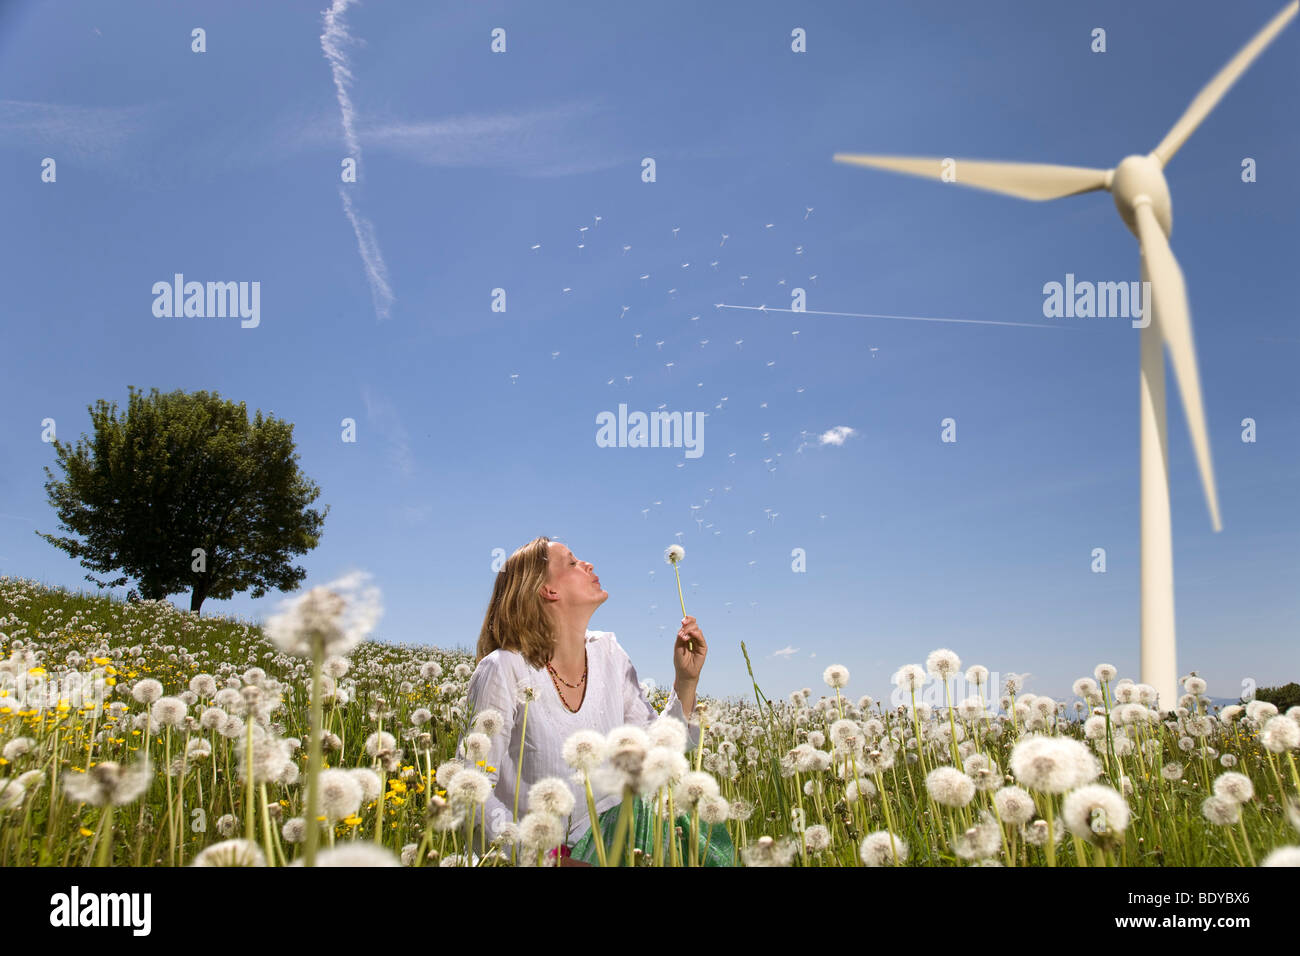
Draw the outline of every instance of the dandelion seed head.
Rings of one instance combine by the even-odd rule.
[[[1032,796],[1023,788],[1013,785],[1007,785],[996,791],[994,798],[999,814],[1004,823],[1011,825],[1022,825],[1028,823],[1036,811]]]
[[[147,678],[139,681],[135,684],[131,691],[133,697],[137,702],[150,705],[160,698],[164,691],[163,686],[158,680]]]
[[[898,836],[893,836],[887,831],[877,831],[866,836],[861,843],[859,849],[859,857],[865,866],[887,866],[894,865],[895,856],[900,864],[906,861],[908,850],[907,844]]]
[[[824,851],[829,848],[831,841],[829,830],[823,825],[817,824],[808,828],[804,833],[804,840],[806,848],[811,852],[815,853]]]
[[[1249,777],[1238,772],[1225,772],[1214,779],[1213,790],[1215,796],[1240,804],[1248,801],[1254,797],[1254,789],[1253,784]]]
[[[557,777],[545,777],[534,783],[528,790],[528,808],[533,809],[540,809],[561,818],[567,817],[573,810],[576,801],[572,790],[566,781]]]
[[[1118,840],[1127,828],[1130,816],[1129,807],[1123,796],[1113,788],[1098,784],[1089,784],[1070,791],[1065,797],[1062,807],[1062,816],[1068,829],[1072,834],[1095,844],[1106,845]]]
[[[960,672],[961,663],[957,653],[945,648],[941,648],[933,651],[927,656],[926,669],[928,673],[944,681]]]
[[[680,719],[666,715],[661,715],[652,722],[647,728],[647,735],[652,746],[659,747],[664,747],[681,753],[685,751],[688,741],[688,728]]]
[[[975,790],[974,781],[963,772],[952,767],[938,767],[928,774],[925,781],[926,788],[932,799],[940,805],[955,808],[965,807],[974,796]]]
[[[1071,738],[1031,735],[1023,738],[1013,748],[1010,759],[1010,769],[1020,784],[1032,790],[1052,794],[1059,794],[1091,782],[1100,774],[1100,765],[1085,745]]]
[[[505,718],[500,712],[492,708],[486,708],[475,717],[474,726],[483,734],[490,738],[495,736],[504,728]]]
[[[458,804],[463,807],[482,805],[492,793],[493,787],[491,780],[485,773],[473,768],[465,768],[454,775],[446,787],[448,799],[454,804]]]
[[[1300,747],[1300,724],[1285,715],[1271,716],[1264,725],[1260,738],[1264,747],[1272,753],[1280,754]]]
[[[557,846],[563,841],[564,833],[561,818],[542,810],[532,810],[524,815],[519,825],[519,841],[524,848],[534,851]]]
[[[1202,802],[1201,809],[1202,815],[1211,823],[1221,826],[1227,826],[1235,824],[1240,820],[1241,804],[1233,800],[1214,795],[1208,797]]]
[[[1283,846],[1274,850],[1260,863],[1260,867],[1300,867],[1300,846]]]
[[[331,823],[355,815],[361,804],[363,794],[361,784],[351,772],[344,769],[331,768],[320,771],[317,780],[317,785],[320,811]]]
[[[919,665],[909,664],[900,668],[891,678],[891,682],[900,689],[909,692],[921,689],[925,681],[926,673]]]
[[[849,680],[849,672],[847,668],[842,665],[836,664],[832,664],[825,669],[823,673],[823,680],[827,686],[836,689],[842,688],[846,686]]]
[[[265,856],[257,843],[244,839],[229,839],[207,847],[196,855],[191,865],[198,867],[262,867],[267,866]]]
[[[565,762],[576,770],[590,772],[605,760],[609,751],[609,746],[605,736],[594,730],[579,730],[568,737],[562,749],[562,756]]]

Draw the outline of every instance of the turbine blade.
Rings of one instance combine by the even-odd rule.
[[[932,157],[905,157],[835,153],[834,161],[885,169],[917,176],[942,180],[946,171],[951,168],[955,183],[1032,200],[1048,200],[1107,188],[1109,171],[1081,167],[972,160],[952,160],[952,166],[948,167],[945,159]]]
[[[1143,203],[1136,208],[1135,213],[1142,253],[1151,283],[1153,316],[1161,336],[1168,347],[1174,372],[1178,383],[1214,531],[1221,531],[1221,524],[1190,318],[1183,276],[1166,238],[1149,204]]]
[[[1174,155],[1237,80],[1283,28],[1295,17],[1300,7],[1300,0],[1293,0],[1281,11],[1240,50],[1197,95],[1181,117],[1153,152],[1165,167]]]

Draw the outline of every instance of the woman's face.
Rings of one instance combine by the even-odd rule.
[[[547,589],[548,595],[553,593],[558,604],[579,607],[596,607],[608,598],[608,592],[601,587],[591,563],[577,559],[568,547],[558,542],[549,542],[549,555]]]

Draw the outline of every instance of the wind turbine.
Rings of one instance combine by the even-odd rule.
[[[1173,709],[1177,701],[1172,545],[1169,489],[1163,344],[1167,345],[1181,394],[1213,528],[1217,533],[1221,525],[1184,279],[1168,242],[1172,221],[1171,199],[1163,169],[1236,81],[1300,10],[1300,0],[1292,0],[1218,72],[1149,155],[1130,155],[1110,170],[1055,165],[957,160],[955,166],[956,183],[1032,200],[1056,199],[1103,189],[1111,192],[1122,220],[1139,241],[1141,278],[1151,283],[1153,303],[1145,303],[1140,337],[1141,639],[1141,681],[1155,687],[1161,709]],[[833,160],[943,180],[952,167],[944,159],[836,153]]]

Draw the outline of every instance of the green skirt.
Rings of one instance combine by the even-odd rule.
[[[725,824],[706,824],[701,821],[698,825],[698,860],[702,866],[733,866],[734,847]],[[634,800],[633,846],[641,849],[646,856],[653,857],[655,816],[651,804],[638,795]],[[599,857],[591,829],[589,828],[571,849],[572,858],[599,866]],[[600,814],[599,821],[607,854],[612,851],[615,831],[622,804],[612,807]],[[691,817],[687,813],[676,816],[676,825],[683,831],[678,843],[683,866],[689,858],[688,843],[691,830]],[[669,842],[671,830],[665,818],[660,845],[664,864],[669,862]]]

